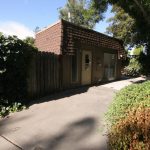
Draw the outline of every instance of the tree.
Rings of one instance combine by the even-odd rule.
[[[106,33],[107,33],[118,39],[122,40],[123,41],[125,46],[131,45],[133,46],[135,42],[136,44],[135,38],[136,40],[136,34],[134,34],[136,31],[135,24],[135,20],[131,17],[130,17],[128,13],[125,13],[125,12],[122,8],[117,6],[118,5],[113,5],[111,13],[112,11],[114,14],[114,16],[108,19],[107,22],[109,23],[109,27],[106,28]]]
[[[125,2],[121,0],[108,0],[110,3],[115,4],[121,7],[126,11],[124,12],[128,12],[133,18],[135,18],[138,24],[141,25],[141,23],[143,23],[148,26],[150,26],[150,15],[149,17],[150,11],[150,1],[148,0],[126,0]]]
[[[3,36],[0,36],[0,81],[0,89],[2,86],[2,93],[0,93],[0,104],[1,106],[1,101],[2,99],[6,101],[11,104],[13,102],[25,102],[25,100],[27,96],[27,91],[28,87],[27,86],[28,70],[30,66],[30,63],[32,59],[32,57],[37,51],[37,49],[30,45],[19,39],[15,36],[7,36],[1,35]]]
[[[139,56],[143,51],[144,47],[142,46],[137,46],[139,47],[135,47],[133,50],[133,55]]]
[[[131,29],[133,29],[129,32],[131,32],[132,36],[130,43],[138,45],[143,45],[147,54],[146,56],[143,52],[141,59],[140,60],[140,61],[143,67],[143,69],[147,69],[143,72],[146,72],[146,74],[150,73],[150,67],[145,67],[148,66],[149,66],[150,52],[150,15],[149,17],[150,11],[150,1],[148,0],[125,0],[127,1],[119,0],[91,0],[92,3],[95,2],[95,7],[96,9],[100,9],[100,5],[98,4],[102,1],[105,2],[105,5],[110,5],[108,4],[116,5],[122,8],[126,14],[127,13],[131,18],[133,18],[135,22]],[[130,35],[129,37],[128,40],[130,37]]]
[[[94,7],[95,5],[95,3],[93,2],[90,3],[86,0],[68,0],[67,4],[62,8],[59,9],[60,16],[58,17],[60,18],[73,23],[90,29],[94,28],[95,25],[98,21],[103,19],[103,15],[102,14],[105,10],[106,9],[105,6],[107,5],[103,5],[100,10],[99,10]]]
[[[136,39],[133,40],[136,41],[136,44],[143,45],[146,47],[148,55],[150,55],[150,15],[149,17],[150,11],[150,4],[149,0],[125,0],[127,1],[119,0],[91,0],[91,3],[95,2],[95,8],[100,9],[99,4],[100,1],[105,1],[105,2],[106,5],[110,4],[119,6],[120,7],[127,13],[135,20],[135,28],[136,28],[135,32],[132,33],[135,34],[136,34]]]

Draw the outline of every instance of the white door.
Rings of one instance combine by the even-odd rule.
[[[92,64],[92,55],[91,51],[83,51],[82,54],[82,85],[92,84],[91,83],[91,78]]]

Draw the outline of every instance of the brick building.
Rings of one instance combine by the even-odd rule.
[[[125,58],[125,53],[122,41],[95,31],[78,26],[63,20],[62,20],[40,31],[36,34],[35,43],[36,47],[41,51],[50,52],[54,53],[60,56],[60,62],[62,66],[61,75],[63,87],[67,88],[67,87],[98,83],[102,81],[108,81],[112,80],[119,79],[121,75],[121,60]]]

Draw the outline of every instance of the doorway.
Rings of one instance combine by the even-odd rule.
[[[92,64],[92,52],[90,51],[82,51],[82,85],[92,84],[91,83],[91,78]]]

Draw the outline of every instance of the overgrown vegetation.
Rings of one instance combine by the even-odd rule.
[[[124,119],[121,120],[111,128],[111,132],[108,135],[109,141],[109,145],[111,150],[122,150],[120,149],[129,150],[149,150],[150,148],[150,108],[146,108],[141,105],[140,107],[135,108],[131,111],[129,112],[128,116]]]
[[[138,58],[131,58],[129,61],[128,67],[127,65],[124,69],[124,74],[128,76],[133,76],[134,77],[135,76],[139,76],[140,75],[142,70],[142,66],[139,62]]]
[[[132,50],[130,51],[128,55],[130,56],[128,65],[126,66],[125,66],[124,70],[124,74],[128,76],[134,76],[132,77],[137,76],[138,76],[142,74],[145,74],[143,71],[142,61],[141,63],[140,60],[141,53],[143,53],[143,46],[138,46],[136,47]]]
[[[115,150],[119,150],[123,149],[128,150],[136,150],[134,149],[143,150],[149,150],[150,148],[150,81],[140,84],[134,84],[127,87],[118,92],[114,99],[114,100],[107,113],[106,116],[108,123],[108,127],[109,135],[108,133],[109,143],[110,149]]]
[[[1,115],[6,114],[9,112],[18,111],[21,107],[21,105],[26,103],[27,93],[27,83],[28,71],[31,59],[33,55],[37,50],[37,49],[19,39],[15,36],[10,36],[6,37],[2,35],[0,37],[0,107]]]
[[[15,102],[11,103],[7,103],[9,102],[5,100],[4,102],[1,98],[0,107],[0,117],[2,117],[6,116],[10,113],[11,113],[15,112],[20,111],[26,108],[26,106],[21,104],[22,103],[17,102],[19,103]]]

